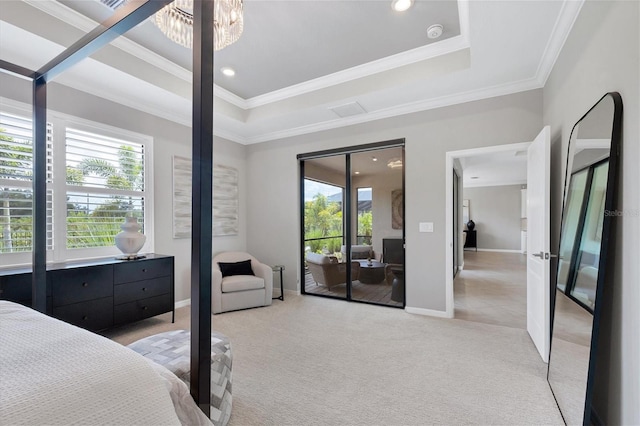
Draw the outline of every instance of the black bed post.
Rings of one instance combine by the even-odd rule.
[[[191,271],[191,352],[190,391],[197,405],[206,415],[210,417],[211,345],[211,310],[212,242],[212,188],[213,142],[213,83],[214,41],[213,29],[214,15],[214,0],[194,0],[193,52],[193,81],[192,166],[192,248]]]
[[[173,0],[131,0],[110,17],[35,72],[4,61],[0,61],[2,68],[19,75],[33,79],[33,206],[32,287],[32,307],[41,312],[46,312],[46,242],[47,238],[46,225],[46,177],[47,173],[46,160],[47,125],[46,120],[46,104],[47,82],[82,60],[86,58],[143,21]]]
[[[47,90],[47,84],[43,77],[33,79],[33,164],[32,231],[32,307],[42,313],[46,313],[46,242],[47,238],[46,221],[47,202],[46,197],[46,184],[47,166],[46,162],[47,140],[46,98]]]

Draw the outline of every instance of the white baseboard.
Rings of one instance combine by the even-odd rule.
[[[175,302],[175,307],[176,309],[187,306],[190,306],[191,302],[191,298]],[[302,294],[297,290],[293,290],[285,289],[284,292],[286,296],[286,294],[293,295],[298,295]]]
[[[490,249],[478,248],[477,251],[482,252],[494,252],[513,253],[517,253],[521,254],[522,253],[521,250],[503,249]]]
[[[441,311],[421,308],[409,307],[405,307],[405,311],[408,313],[420,315],[436,317],[443,318],[453,318],[452,316],[448,315],[446,311]]]
[[[182,307],[189,306],[191,303],[190,297],[189,299],[187,299],[175,302],[175,308],[177,309]]]

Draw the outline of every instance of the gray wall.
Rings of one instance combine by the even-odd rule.
[[[176,302],[190,298],[190,265],[191,239],[174,239],[172,227],[172,156],[176,155],[191,158],[191,129],[187,127],[61,85],[54,83],[48,86],[48,108],[66,114],[147,135],[153,136],[154,222],[154,240],[155,252],[175,256]],[[214,162],[237,168],[239,172],[239,193],[240,213],[239,236],[214,237],[214,252],[246,249],[246,206],[247,188],[245,176],[245,146],[215,137],[214,150]],[[1,95],[7,98],[30,104],[30,83],[0,72],[0,81]]]
[[[285,264],[285,286],[290,290],[298,289],[300,249],[298,178],[299,172],[296,154],[406,137],[405,168],[406,287],[408,307],[445,312],[445,272],[445,253],[445,236],[451,230],[445,230],[445,172],[445,155],[447,151],[521,142],[533,140],[541,129],[542,90],[535,90],[512,95],[473,102],[307,135],[247,146],[247,180],[252,194],[247,200],[248,213],[247,232],[251,237],[247,240],[248,250],[271,264]],[[418,233],[418,222],[434,222],[434,233]]]
[[[601,333],[601,349],[599,353],[594,403],[606,424],[640,425],[640,320],[640,272],[639,268],[640,250],[640,196],[639,192],[640,132],[638,121],[640,114],[640,57],[639,35],[640,3],[636,1],[605,2],[586,1],[544,88],[543,122],[552,126],[552,227],[553,247],[558,246],[563,181],[569,135],[574,124],[605,92],[616,91],[621,93],[624,105],[621,163],[617,192],[618,205],[616,210],[625,211],[625,215],[614,219],[615,235],[614,252],[615,266],[607,281]]]
[[[474,221],[476,225],[478,249],[507,250],[513,250],[520,251],[521,245],[521,185],[507,185],[503,186],[463,188],[463,198],[470,200],[470,219]]]

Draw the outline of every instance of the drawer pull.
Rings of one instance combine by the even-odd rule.
[[[147,270],[143,268],[142,271],[143,273],[147,271]]]
[[[85,316],[82,317],[83,320],[88,320],[89,318],[89,317],[85,315]]]
[[[142,291],[146,291],[146,288],[144,287],[143,286]]]
[[[147,306],[145,306],[141,308],[143,309],[141,310],[147,310],[148,309]]]
[[[88,283],[87,282],[83,282],[82,285],[84,287],[88,287]]]

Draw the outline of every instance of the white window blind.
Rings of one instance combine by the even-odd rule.
[[[125,216],[135,216],[144,229],[145,192],[144,169],[145,148],[143,143],[119,139],[68,127],[65,134],[66,146],[66,181],[67,215],[66,219],[67,235],[66,247],[70,249],[113,246],[115,242],[114,237],[119,232]]]
[[[5,113],[0,113],[0,226],[2,234],[0,241],[0,253],[7,253],[28,252],[32,250],[32,241],[33,221],[32,206],[33,192],[32,188],[33,164],[33,152],[31,120],[27,118]],[[53,249],[53,191],[52,184],[53,176],[52,139],[53,127],[48,123],[47,131],[47,250]]]

